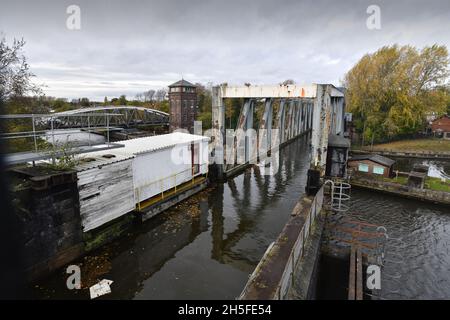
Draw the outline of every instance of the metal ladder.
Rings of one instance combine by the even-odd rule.
[[[335,182],[332,180],[326,180],[324,184],[330,183],[330,189],[331,187],[330,206],[332,211],[339,212],[345,212],[349,210],[349,206],[348,202],[350,199],[350,195],[351,185],[346,182]]]

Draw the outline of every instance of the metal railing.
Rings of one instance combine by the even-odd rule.
[[[198,165],[198,173],[192,175],[189,179],[185,178],[183,179],[177,180],[177,177],[193,171],[192,167],[187,169],[165,177],[158,179],[135,188],[135,194],[138,210],[142,210],[141,202],[145,201],[155,196],[160,195],[163,200],[165,196],[164,193],[168,191],[173,189],[173,193],[177,193],[180,185],[190,182],[190,187],[196,183],[195,178],[203,175],[207,178],[208,171],[206,169],[206,173],[202,174],[202,169],[207,168],[208,164],[204,163]],[[154,185],[159,185],[159,192],[149,197],[145,197],[144,199],[141,199],[142,191],[143,188],[148,188]]]
[[[8,154],[11,156],[22,154],[23,162],[33,161],[40,158],[45,159],[50,154],[55,154],[57,142],[56,137],[60,135],[69,137],[71,134],[80,133],[88,133],[87,141],[81,143],[77,140],[77,145],[73,145],[69,144],[68,150],[73,149],[75,153],[94,151],[86,148],[78,150],[77,147],[85,145],[90,147],[101,144],[106,144],[107,148],[111,147],[110,136],[110,131],[121,130],[120,128],[110,126],[110,118],[118,116],[117,114],[105,113],[85,114],[82,113],[74,115],[66,115],[63,117],[82,117],[87,118],[86,127],[79,127],[66,130],[57,131],[55,124],[60,116],[53,114],[18,114],[0,115],[0,120],[5,121],[9,120],[16,121],[31,121],[29,127],[32,130],[13,132],[0,132],[0,139],[4,140],[25,139],[32,139],[33,143],[33,147],[29,146],[25,151]],[[106,132],[106,141],[101,143],[94,143],[91,139],[91,132]],[[105,126],[91,126],[91,119],[100,117],[104,118]],[[51,144],[50,149],[46,146],[40,147],[38,141],[44,140],[48,140]]]
[[[59,117],[51,114],[11,114],[9,115],[0,115],[0,119],[5,120],[31,119],[31,126],[32,130],[17,132],[4,132],[0,133],[0,139],[33,138],[34,141],[35,151],[37,151],[37,138],[42,137],[52,137],[52,142],[55,143],[54,137],[58,135],[63,135],[70,133],[80,132],[79,130],[75,131],[66,130],[58,132],[55,132],[55,122]],[[104,130],[108,132],[111,130],[120,130],[122,129],[109,126],[110,121],[110,117],[118,116],[117,114],[103,113],[91,114],[88,113],[84,114],[77,114],[76,117],[87,117],[87,123],[86,127],[77,128],[85,132],[89,133],[100,130]],[[90,126],[90,119],[96,117],[105,117],[106,126]],[[37,130],[36,127],[41,127],[44,122],[50,124],[50,128],[46,128],[41,130]],[[109,145],[109,134],[107,134],[107,142]],[[74,116],[76,115],[64,115],[67,117]],[[90,143],[90,138],[88,142]]]

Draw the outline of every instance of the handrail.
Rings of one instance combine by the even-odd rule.
[[[192,172],[192,167],[191,167],[187,169],[170,175],[139,186],[140,187],[135,187],[136,202],[139,203],[147,199],[140,199],[142,189],[159,183],[162,196],[163,199],[164,197],[164,193],[167,189],[164,190],[164,186],[163,182],[169,179],[174,178],[174,187],[176,192],[177,183],[177,179],[176,181],[177,176],[184,174],[189,171]],[[204,163],[202,164],[197,164],[199,165],[199,169],[198,173],[194,175],[190,178],[192,183],[193,181],[194,183],[193,179],[197,176],[201,175],[202,173],[201,172],[203,168],[208,166],[208,163]],[[187,183],[188,179],[187,178],[186,181],[182,181]]]

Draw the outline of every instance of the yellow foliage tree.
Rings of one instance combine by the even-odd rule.
[[[449,96],[447,85],[449,57],[447,47],[435,45],[419,50],[411,46],[402,46],[394,45],[383,47],[374,53],[365,55],[345,76],[344,85],[347,89],[346,94],[347,108],[353,115],[357,131],[363,135],[363,141],[373,140],[381,141],[400,135],[412,134],[423,128],[426,115],[432,113],[442,114],[446,112]]]

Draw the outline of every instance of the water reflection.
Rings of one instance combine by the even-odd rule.
[[[105,137],[99,134],[86,132],[80,129],[57,129],[53,131],[46,131],[44,138],[48,143],[54,143],[60,145],[68,143],[72,146],[77,146],[88,145],[89,143],[94,144],[101,144],[106,142]]]
[[[224,184],[218,184],[190,199],[188,203],[199,210],[199,214],[191,215],[195,211],[184,204],[157,217],[142,226],[138,226],[127,236],[103,248],[87,258],[93,259],[97,256],[107,255],[111,265],[110,271],[99,277],[113,280],[112,293],[104,298],[127,299],[233,299],[239,295],[251,273],[264,253],[269,244],[274,241],[284,226],[296,202],[304,191],[306,180],[306,173],[309,166],[309,146],[307,137],[302,137],[284,147],[280,154],[280,171],[273,176],[262,175],[258,167],[249,168],[242,174],[231,179]],[[87,289],[77,293],[65,289],[65,273],[61,272],[41,284],[42,288],[35,291],[38,297],[63,298],[88,298]]]
[[[381,298],[386,299],[450,299],[450,211],[447,207],[443,207],[417,201],[404,199],[387,195],[358,190],[352,190],[352,206],[349,213],[352,218],[386,227],[390,238],[395,238],[399,240],[391,241],[386,251],[386,262],[385,267],[382,271],[382,283]]]

